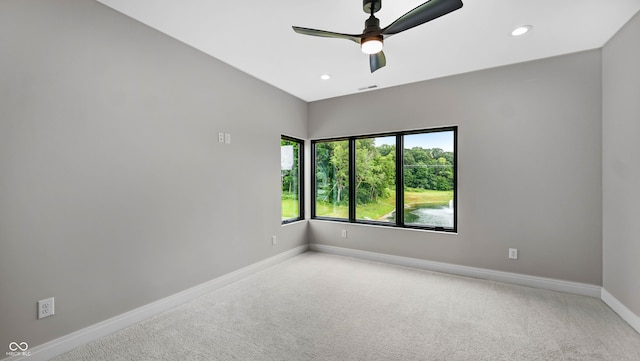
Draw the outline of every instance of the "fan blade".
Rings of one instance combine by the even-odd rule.
[[[360,44],[361,40],[361,35],[355,35],[338,33],[321,30],[312,29],[293,26],[294,31],[300,34],[313,36],[333,38],[338,38],[350,40]]]
[[[430,0],[415,8],[402,16],[382,30],[381,34],[388,36],[393,35],[412,28],[447,14],[460,8],[464,5],[461,0]]]
[[[372,73],[386,65],[386,59],[385,55],[383,51],[374,54],[370,54],[370,65],[371,73]]]

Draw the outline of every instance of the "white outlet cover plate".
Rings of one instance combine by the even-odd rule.
[[[54,299],[52,296],[51,298],[45,299],[38,301],[38,319],[39,319],[47,317],[54,315],[55,311],[54,304]]]

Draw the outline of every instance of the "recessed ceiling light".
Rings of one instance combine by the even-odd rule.
[[[525,34],[529,32],[533,27],[530,25],[524,25],[518,27],[512,31],[511,35],[515,37],[524,35]]]
[[[323,80],[327,80],[331,79],[331,75],[327,74],[324,74],[319,77]]]

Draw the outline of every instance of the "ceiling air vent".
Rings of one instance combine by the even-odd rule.
[[[357,89],[360,91],[368,90],[377,88],[379,86],[375,85],[369,85],[371,86],[364,87]]]

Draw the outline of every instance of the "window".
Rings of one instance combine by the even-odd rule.
[[[319,217],[326,217],[344,219],[349,219],[349,142],[346,140],[337,140],[333,141],[319,141],[314,143],[314,178],[315,200],[312,213]]]
[[[303,187],[303,162],[304,158],[303,154],[304,146],[303,141],[282,135],[281,140],[281,216],[283,224],[299,220],[304,218]]]
[[[455,176],[454,143],[455,136],[454,131],[444,131],[427,133],[403,135],[404,148],[403,153],[403,172],[404,224],[409,225],[433,227],[454,228],[454,204]]]
[[[313,161],[313,191],[312,218],[327,219],[401,227],[451,231],[457,231],[456,194],[456,150],[457,126],[429,130],[351,137],[345,139],[312,141]]]
[[[355,139],[356,149],[355,174],[356,219],[368,221],[395,222],[396,193],[396,152],[395,137],[373,137]]]

